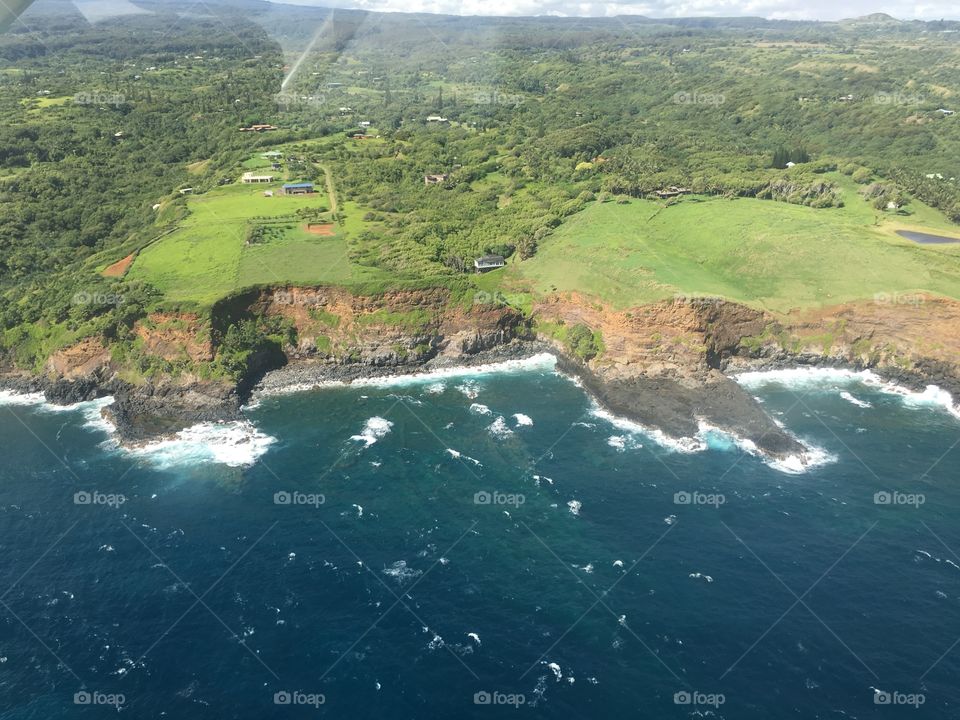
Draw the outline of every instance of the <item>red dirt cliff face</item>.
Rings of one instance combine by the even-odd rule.
[[[256,314],[282,317],[293,323],[298,337],[297,347],[286,349],[291,358],[326,357],[348,357],[373,364],[415,362],[437,352],[471,352],[508,339],[523,326],[523,317],[514,309],[493,304],[467,304],[452,301],[449,291],[441,288],[393,291],[377,295],[359,296],[338,288],[306,288],[286,287],[261,291],[250,309]]]
[[[205,362],[213,359],[213,351],[209,323],[192,313],[153,313],[137,323],[133,330],[143,342],[145,350],[150,354],[155,355],[171,362],[186,360],[193,362]]]
[[[685,376],[718,367],[733,357],[768,356],[780,353],[873,367],[907,369],[932,363],[953,367],[960,378],[960,302],[923,295],[897,296],[775,316],[738,304],[721,301],[667,301],[616,312],[575,294],[548,298],[534,307],[539,318],[569,325],[581,323],[601,332],[607,351],[593,363],[598,371],[610,376],[659,375]]]
[[[47,361],[46,368],[47,372],[55,376],[69,380],[85,377],[93,374],[108,366],[111,361],[110,352],[103,339],[98,337],[90,337],[82,340],[77,344],[54,353]]]

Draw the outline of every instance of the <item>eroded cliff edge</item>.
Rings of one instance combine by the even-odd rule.
[[[800,454],[803,446],[765,413],[761,405],[728,376],[733,372],[811,364],[873,369],[883,376],[917,390],[933,383],[960,398],[960,303],[930,296],[911,296],[909,302],[870,301],[778,315],[716,299],[681,298],[628,309],[612,309],[575,294],[549,297],[525,311],[477,296],[456,296],[442,287],[363,295],[336,288],[275,287],[250,291],[220,302],[207,319],[191,313],[158,313],[139,320],[131,330],[146,357],[160,359],[163,371],[138,376],[106,338],[88,338],[51,356],[42,373],[22,373],[7,364],[2,382],[13,389],[42,389],[52,402],[71,403],[112,393],[116,401],[105,410],[123,439],[136,440],[170,433],[197,422],[237,419],[252,390],[403,373],[524,356],[548,348],[558,356],[560,370],[576,376],[601,405],[610,411],[675,438],[691,437],[706,423],[753,442],[760,451],[774,458]],[[581,355],[564,340],[563,328],[587,327],[603,341],[595,357]],[[239,353],[231,344],[231,328],[255,328],[257,341]],[[197,370],[228,365],[237,372],[228,378]]]

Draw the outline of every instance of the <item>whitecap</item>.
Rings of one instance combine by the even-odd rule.
[[[467,632],[467,637],[472,640],[479,646],[481,645],[481,641],[479,636],[477,633],[472,632],[468,633]]]
[[[384,574],[394,578],[401,585],[412,579],[421,576],[423,571],[407,567],[406,560],[400,560],[393,563],[390,567],[383,570]]]
[[[520,413],[516,413],[512,415],[518,427],[527,426],[533,426],[533,420],[528,416],[524,414]]]
[[[690,578],[698,579],[702,579],[709,583],[713,583],[713,579],[711,576],[703,574],[699,572],[689,573]]]
[[[577,500],[572,500],[567,503],[570,513],[576,516],[579,516],[582,507],[582,503]]]
[[[248,421],[234,421],[223,423],[204,422],[184,429],[171,438],[152,441],[132,447],[121,447],[122,451],[132,455],[142,457],[158,467],[163,468],[187,464],[218,463],[233,467],[251,466],[266,452],[276,439],[261,432]]]
[[[840,396],[841,398],[854,405],[861,408],[871,408],[873,407],[871,403],[857,398],[847,391],[841,391]]]
[[[499,416],[488,428],[488,431],[495,437],[500,438],[504,438],[513,434],[513,430],[508,427],[503,417]]]
[[[378,416],[375,416],[368,419],[361,434],[351,436],[351,440],[365,443],[365,447],[369,447],[387,435],[393,426],[392,422]]]
[[[469,408],[470,412],[480,415],[491,415],[492,413],[489,407],[483,404],[477,403],[472,403]]]
[[[459,459],[473,463],[476,467],[482,467],[482,463],[474,458],[463,454],[461,452],[451,448],[446,448],[446,452],[455,459]]]

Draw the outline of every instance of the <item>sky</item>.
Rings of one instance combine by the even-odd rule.
[[[900,19],[919,19],[926,20],[949,19],[960,20],[960,0],[924,0],[917,2],[902,0],[848,0],[844,3],[833,0],[622,0],[611,2],[584,0],[325,0],[319,3],[308,0],[277,0],[293,4],[353,8],[377,11],[422,12],[463,15],[495,15],[518,16],[541,15],[606,17],[620,15],[643,15],[651,17],[738,16],[756,16],[777,19],[835,20],[882,12]]]

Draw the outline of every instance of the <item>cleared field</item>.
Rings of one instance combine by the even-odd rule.
[[[895,219],[874,226],[878,216],[863,202],[854,197],[847,208],[815,209],[764,200],[689,197],[670,207],[651,201],[635,200],[626,204],[596,203],[561,226],[530,261],[510,266],[503,280],[506,287],[529,282],[535,292],[576,291],[595,296],[620,308],[682,294],[689,296],[722,296],[778,312],[795,308],[870,298],[879,293],[892,294],[924,291],[960,298],[960,252],[950,246],[919,246],[895,235],[893,230],[907,223],[916,227],[923,218]]]
[[[328,210],[328,200],[324,192],[307,195],[264,197],[264,190],[279,190],[279,185],[249,185],[235,184],[188,198],[189,215],[177,230],[141,252],[127,274],[128,279],[148,281],[174,302],[192,302],[205,307],[234,290],[256,284],[292,282],[349,284],[378,278],[378,272],[352,265],[347,258],[347,229],[331,224],[329,236],[319,236],[306,231],[304,222],[294,216],[298,209]],[[247,245],[249,227],[264,222],[270,229],[269,240]],[[358,228],[360,221],[351,219],[350,226]]]

